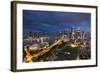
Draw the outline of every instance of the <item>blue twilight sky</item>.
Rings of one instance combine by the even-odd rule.
[[[31,31],[36,30],[46,33],[51,34],[57,31],[61,31],[66,29],[69,30],[72,28],[70,27],[78,27],[78,25],[81,29],[81,31],[83,31],[90,32],[91,20],[91,14],[89,13],[82,13],[68,12],[48,11],[43,11],[27,10],[23,10],[23,33],[26,34]]]

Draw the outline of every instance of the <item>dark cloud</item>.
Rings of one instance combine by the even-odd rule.
[[[87,30],[88,31],[90,30],[90,26],[91,22],[90,24],[91,20],[90,22],[91,17],[90,13],[82,13],[68,12],[63,12],[49,11],[39,11],[27,10],[23,10],[23,24],[24,28],[23,26],[24,33],[29,31],[30,30],[40,30],[44,32],[44,31],[49,32],[61,30],[66,29],[72,28],[70,27],[75,26],[80,26],[84,32],[85,31]]]

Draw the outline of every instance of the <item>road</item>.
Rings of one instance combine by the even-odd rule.
[[[26,56],[24,60],[24,62],[32,62],[32,61],[37,59],[39,57],[43,55],[49,51],[55,46],[62,42],[64,39],[62,36],[58,41],[54,42],[53,44],[42,50],[32,55],[30,53],[28,49],[26,48],[25,47]]]

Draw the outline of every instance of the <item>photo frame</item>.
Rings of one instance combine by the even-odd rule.
[[[15,72],[22,71],[29,71],[42,70],[61,69],[73,68],[92,67],[96,67],[97,65],[97,6],[82,5],[66,4],[50,3],[36,2],[16,1],[12,1],[11,4],[11,71]]]

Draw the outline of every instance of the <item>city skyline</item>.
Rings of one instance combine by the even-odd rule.
[[[43,32],[47,34],[53,34],[55,32],[62,31],[66,29],[67,29],[69,32],[70,28],[75,27],[80,27],[80,29],[81,31],[90,32],[91,20],[90,21],[91,15],[88,13],[82,13],[68,12],[64,12],[48,11],[39,11],[27,10],[23,10],[23,34],[26,34],[31,31],[36,30]]]
[[[91,34],[90,30],[91,22],[91,15],[88,13],[81,13],[69,12],[65,12],[47,11],[37,11],[27,10],[23,10],[23,61],[24,63],[31,62],[38,62],[49,61],[53,61],[70,60],[91,59]]]

